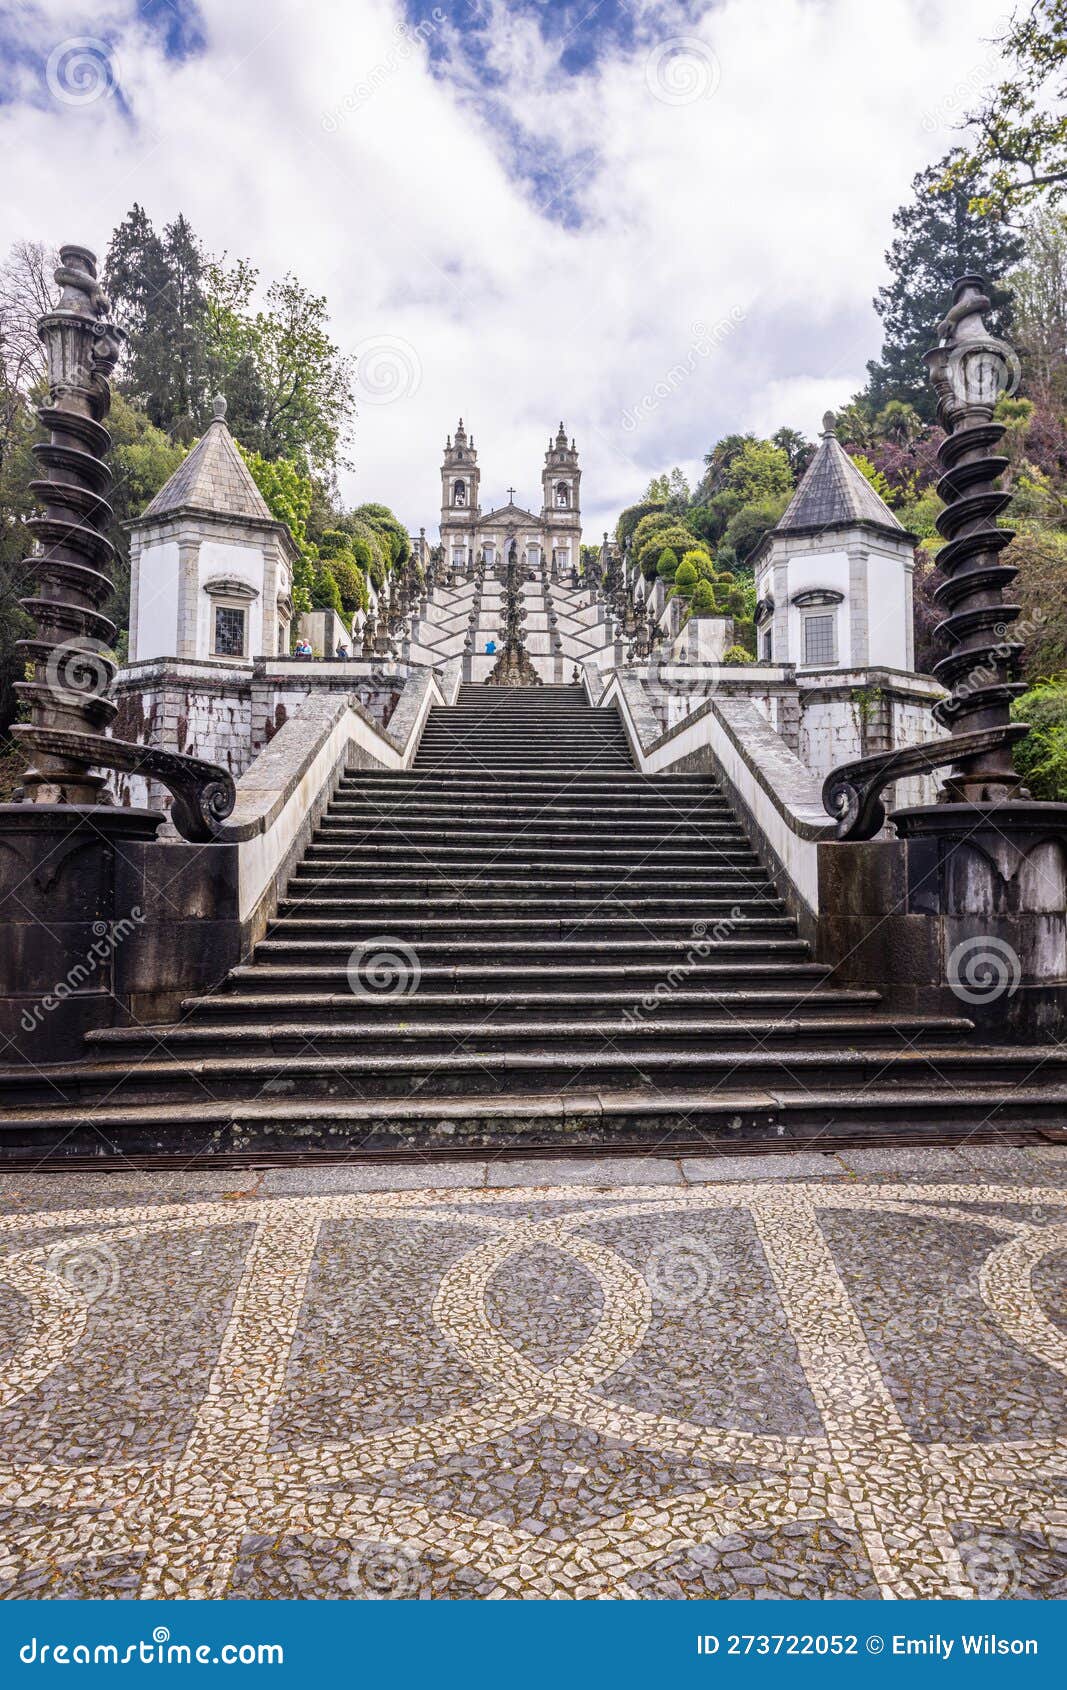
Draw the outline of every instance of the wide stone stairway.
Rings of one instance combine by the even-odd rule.
[[[635,770],[618,716],[589,706],[580,687],[463,688],[454,707],[432,710],[411,771],[351,774],[343,780],[261,943],[214,994],[187,1002],[179,1025],[112,1029],[88,1036],[85,1061],[47,1070],[7,1070],[0,1140],[14,1154],[42,1153],[61,1142],[63,1154],[331,1153],[525,1147],[621,1148],[949,1138],[1062,1123],[1067,1097],[1067,1061],[1038,1050],[980,1048],[967,1018],[890,1014],[874,989],[841,989],[811,955],[715,781],[692,773],[649,778]]]

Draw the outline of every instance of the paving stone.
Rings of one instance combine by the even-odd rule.
[[[83,1170],[36,1174],[31,1171],[0,1173],[0,1214],[87,1206],[90,1202],[104,1204],[135,1201],[148,1202],[184,1202],[196,1197],[255,1189],[260,1177],[254,1170],[221,1168],[200,1170],[138,1170],[98,1172]]]
[[[307,1170],[309,1187],[256,1174],[206,1196],[192,1175],[146,1194],[124,1176],[75,1175],[0,1213],[0,1596],[35,1599],[351,1599],[1063,1598],[1067,1591],[1067,1534],[1062,1517],[1062,1366],[1067,1327],[1067,1170],[1057,1158],[1024,1157],[1031,1176],[971,1168],[848,1169],[841,1159],[800,1154],[724,1159],[733,1175],[684,1184],[673,1162],[634,1163],[679,1175],[672,1185],[631,1179],[626,1163],[595,1164],[601,1186],[561,1178],[562,1164],[536,1162],[539,1186],[444,1186],[439,1163],[398,1189],[350,1189],[345,1168]]]
[[[1050,1166],[1061,1173],[1067,1173],[1067,1144],[1032,1145],[1027,1147],[1027,1154],[1031,1161],[1037,1164]]]
[[[489,1163],[486,1184],[491,1189],[579,1185],[603,1188],[632,1185],[681,1185],[683,1181],[678,1164],[670,1159],[655,1157],[611,1157],[585,1160],[575,1158],[527,1160],[502,1160]]]
[[[872,1147],[844,1150],[838,1153],[840,1161],[849,1169],[862,1174],[917,1175],[955,1174],[961,1177],[969,1173],[971,1165],[962,1158],[959,1150],[954,1147],[915,1147],[908,1146],[897,1149]]]
[[[1023,1147],[975,1144],[960,1146],[960,1156],[977,1174],[992,1177],[1034,1177],[1035,1163],[1028,1149]]]
[[[821,1179],[843,1177],[845,1171],[836,1155],[796,1151],[770,1155],[724,1155],[720,1157],[687,1157],[682,1159],[681,1168],[686,1181],[693,1184],[723,1181],[749,1181],[815,1177]]]
[[[284,1196],[311,1195],[319,1193],[432,1189],[445,1190],[482,1188],[486,1182],[486,1163],[477,1161],[440,1162],[436,1161],[409,1164],[384,1162],[313,1166],[302,1168],[271,1169],[264,1174],[262,1188],[264,1192]]]

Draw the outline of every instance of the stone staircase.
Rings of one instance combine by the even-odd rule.
[[[542,681],[551,685],[570,678],[575,664],[593,663],[606,667],[614,661],[615,643],[609,632],[605,610],[595,590],[549,579],[547,573],[527,578],[522,585],[527,652]],[[501,641],[504,617],[504,597],[501,582],[490,572],[479,592],[471,579],[452,586],[437,584],[412,620],[408,654],[411,660],[431,667],[465,655],[466,635],[472,634],[471,679],[476,683],[484,680],[493,667],[494,657],[486,653],[487,640]]]
[[[939,1140],[1060,1125],[1067,1111],[1067,1059],[1036,1050],[978,1048],[967,1018],[889,1014],[874,990],[841,989],[810,954],[716,783],[698,774],[647,778],[635,770],[617,714],[589,707],[580,688],[562,685],[512,691],[463,686],[455,707],[432,710],[411,772],[351,774],[344,779],[251,962],[233,970],[217,993],[187,1002],[179,1025],[95,1032],[79,1064],[5,1072],[0,1140],[9,1158],[230,1154],[234,1156],[595,1147],[606,1149]]]

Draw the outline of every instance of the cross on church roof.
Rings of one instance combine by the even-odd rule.
[[[513,503],[514,499],[515,491],[515,487],[509,487],[508,492],[509,503]]]

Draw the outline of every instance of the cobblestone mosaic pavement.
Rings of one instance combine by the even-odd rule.
[[[1050,1148],[650,1162],[309,1170],[269,1173],[4,1175],[0,1180],[0,1593],[10,1596],[377,1597],[1062,1597],[1067,1594],[1067,1152]]]

